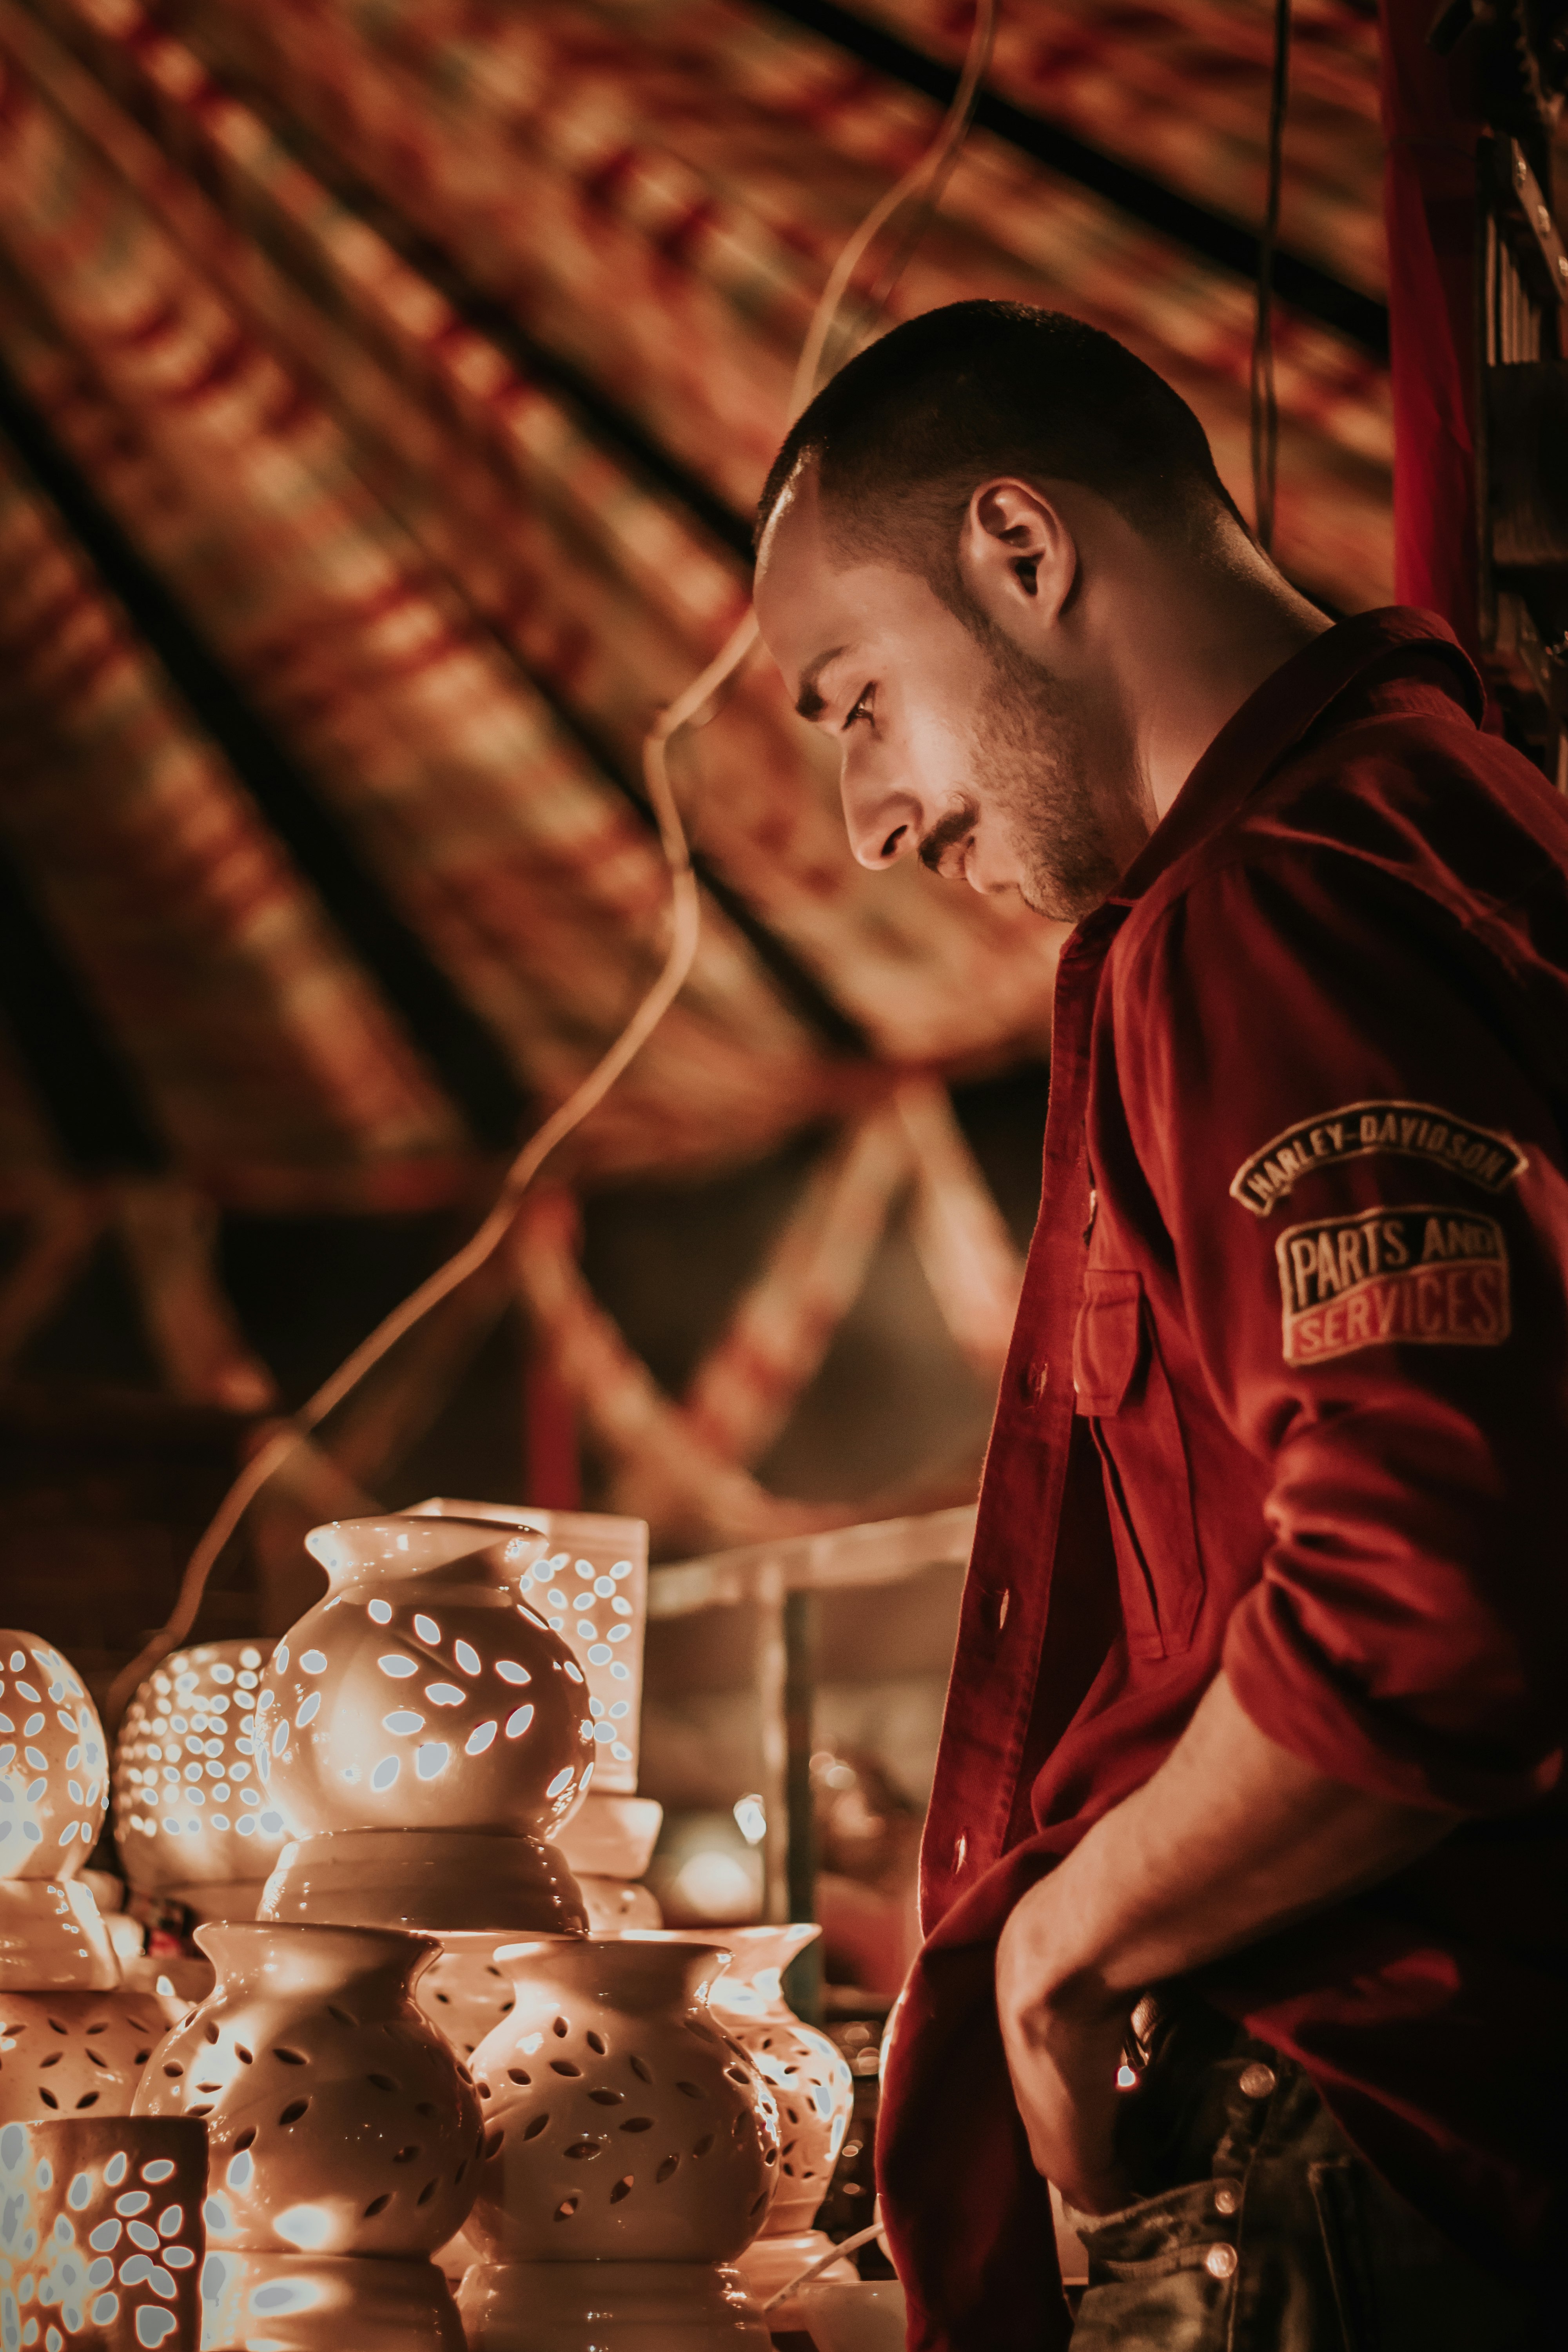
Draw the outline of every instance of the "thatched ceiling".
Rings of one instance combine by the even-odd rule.
[[[13,1202],[71,1175],[168,1167],[225,1201],[265,1207],[448,1198],[580,1075],[628,1012],[661,952],[664,877],[637,785],[637,743],[652,713],[720,644],[746,594],[746,514],[782,426],[793,353],[838,242],[930,132],[967,26],[946,0],[761,7],[732,0],[0,0],[0,1190]],[[845,850],[832,782],[761,669],[681,760],[705,888],[705,941],[683,1000],[584,1140],[591,1171],[738,1160],[919,1069],[975,1070],[1041,1049],[1055,944],[1046,928],[910,872],[867,877]],[[1247,497],[1247,373],[1270,12],[1254,0],[1010,0],[982,123],[896,293],[895,316],[973,292],[1057,303],[1119,332],[1194,400],[1237,497]],[[1391,582],[1373,27],[1338,0],[1300,0],[1281,276],[1279,553],[1297,578],[1342,609],[1386,602]]]

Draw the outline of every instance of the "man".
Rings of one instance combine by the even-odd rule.
[[[1487,2352],[1565,2342],[1568,1887],[1561,1769],[1568,1687],[1568,1203],[1560,1108],[1568,1098],[1568,815],[1527,761],[1479,729],[1479,681],[1441,622],[1398,609],[1330,625],[1255,547],[1183,402],[1115,342],[1063,317],[981,301],[903,325],[844,369],[790,432],[762,500],[756,604],[763,635],[803,714],[838,740],[849,841],[868,866],[904,857],[1074,924],[1057,982],[1043,1202],[994,1425],[922,1860],[924,1948],[908,1986],[887,2076],[879,2173],[918,2347],[1012,2352],[1066,2341],[1046,2180],[1056,2183],[1091,2257],[1081,2344],[1247,2352]]]

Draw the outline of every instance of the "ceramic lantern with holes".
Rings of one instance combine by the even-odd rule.
[[[548,1838],[581,1800],[593,1770],[595,1740],[583,1668],[535,1610],[518,1598],[510,1548],[534,1542],[483,1523],[412,1516],[338,1523],[312,1531],[307,1546],[328,1571],[331,1592],[277,1644],[258,1698],[257,1761],[268,1794],[294,1832],[263,1895],[262,1917],[463,1929],[580,1932],[585,1916],[574,1879]]]
[[[40,2121],[96,2111],[104,2116],[129,2115],[136,2086],[153,2049],[168,2029],[156,1996],[120,1988],[105,1992],[0,1992],[0,2125],[15,2120]]]
[[[255,1710],[264,1661],[263,1647],[247,1641],[205,1642],[172,1654],[140,1686],[128,1707],[116,1745],[113,1769],[114,1831],[122,1866],[130,1884],[142,1891],[169,1894],[201,1917],[251,1917],[286,1836],[284,1821],[264,1789],[255,1758]]]
[[[477,2050],[471,2064],[486,2122],[479,2192],[467,2235],[480,2255],[465,2278],[458,2301],[472,2352],[691,2352],[698,2346],[768,2341],[729,2264],[763,2224],[777,2172],[777,2124],[772,2095],[709,2012],[709,1994],[724,1956],[700,1943],[632,1936],[503,1944],[495,1955],[516,1986],[515,2009]]]
[[[75,1671],[52,1646],[26,1633],[0,1630],[0,1990],[106,1990],[119,1984],[120,1972],[91,1894],[77,1878],[100,1832],[108,1803],[108,1750],[98,1713]]]
[[[847,2061],[826,2034],[795,2016],[783,1996],[782,1971],[823,1932],[816,1922],[713,1931],[713,1941],[728,1950],[730,1963],[715,1985],[711,2002],[715,2018],[744,2050],[773,2093],[778,2108],[780,2140],[779,2182],[763,2231],[740,2258],[737,2267],[753,2298],[764,2303],[832,2246],[829,2238],[811,2226],[830,2185],[853,2109],[854,2082]],[[771,2315],[775,2329],[805,2328],[805,2315],[782,2304]],[[846,2262],[826,2273],[854,2279],[855,2270]]]
[[[435,1498],[415,1507],[415,1516],[476,1519],[516,1530],[518,1591],[573,1648],[585,1677],[595,1746],[594,1790],[553,1835],[580,1887],[593,1931],[660,1925],[661,1915],[652,1891],[641,1884],[663,1816],[657,1803],[637,1797],[643,1658],[647,1612],[648,1530],[647,1521],[616,1516]]]
[[[120,2116],[0,2126],[0,2345],[5,2352],[195,2352],[201,2338],[198,2285],[204,2241],[201,2216],[206,2169],[206,2137],[195,2124]]]
[[[374,2340],[379,2352],[457,2352],[461,2341],[447,2287],[428,2256],[462,2227],[477,2187],[480,2115],[473,2085],[412,2001],[411,1979],[437,1950],[433,1940],[395,1930],[231,1923],[202,1926],[196,1937],[218,1971],[214,1991],[156,2050],[137,2095],[136,2114],[182,2116],[205,2122],[210,2141],[206,2343],[222,2347],[266,2336],[278,2352],[340,2352],[347,2340]]]

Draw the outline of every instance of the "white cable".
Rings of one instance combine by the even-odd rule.
[[[383,1320],[298,1411],[273,1432],[237,1476],[189,1558],[171,1616],[108,1688],[104,1712],[111,1736],[142,1676],[183,1641],[193,1628],[211,1570],[252,1500],[284,1461],[410,1329],[486,1263],[507,1237],[521,1196],[549,1155],[596,1108],[661,1021],[689,976],[699,943],[701,905],[689,845],[668,772],[668,749],[675,736],[703,715],[742,668],[758,638],[755,614],[750,608],[723,647],[664,711],[643,742],[642,770],[670,877],[670,940],[661,971],[617,1038],[565,1101],[542,1124],[508,1169],[492,1208],[473,1236]],[[931,145],[909,173],[875,205],[839,254],[808,327],[791,392],[791,421],[814,393],[824,352],[854,272],[875,237],[908,199],[936,191],[963,140],[990,53],[995,0],[982,0],[963,72],[952,105]],[[891,281],[879,292],[883,304],[891,291]]]
[[[763,2315],[794,2294],[812,2278],[838,2261],[880,2235],[881,2223],[876,2222],[847,2239],[832,2245],[757,2307]]]

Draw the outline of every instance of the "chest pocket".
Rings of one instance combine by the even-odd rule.
[[[1134,1657],[1157,1658],[1174,1654],[1190,1645],[1204,1589],[1186,1447],[1140,1276],[1133,1269],[1089,1268],[1074,1342],[1076,1411],[1089,1418],[1104,1468],[1129,1647]]]

